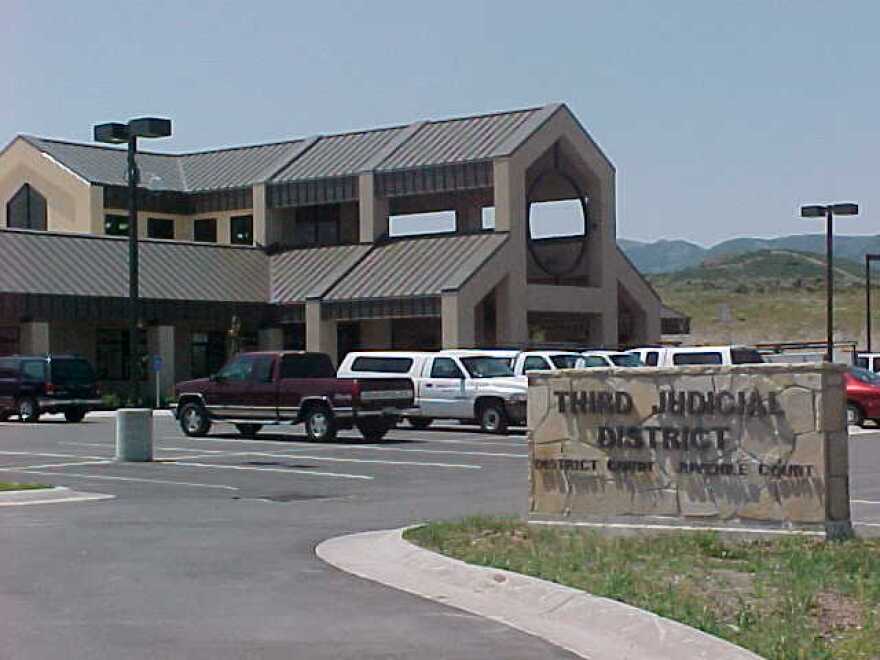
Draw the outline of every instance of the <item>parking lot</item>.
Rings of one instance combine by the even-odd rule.
[[[343,433],[338,443],[322,445],[305,442],[300,428],[267,431],[248,441],[219,425],[207,438],[185,438],[170,417],[156,417],[156,462],[148,464],[114,463],[114,419],[89,417],[82,425],[46,420],[34,425],[0,423],[0,480],[40,482],[115,496],[102,502],[1,507],[0,626],[4,658],[311,658],[470,657],[541,658],[570,656],[548,644],[500,625],[343,574],[317,560],[312,550],[321,540],[347,533],[400,526],[427,519],[452,518],[474,513],[524,513],[527,495],[527,447],[524,433],[492,437],[455,424],[419,431],[404,426],[391,432],[383,444],[365,444],[356,432]],[[880,529],[880,431],[853,431],[850,442],[854,518]]]

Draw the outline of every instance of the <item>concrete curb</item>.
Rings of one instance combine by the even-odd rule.
[[[4,492],[0,493],[0,506],[15,506],[72,502],[97,501],[116,498],[115,495],[76,491],[66,487],[53,487],[55,488],[38,489]]]
[[[622,603],[517,573],[472,565],[419,548],[401,538],[405,528],[361,533],[330,539],[318,545],[315,552],[322,560],[348,573],[506,624],[511,627],[540,638],[584,658],[601,659],[678,660],[682,658],[719,659],[759,659],[756,655],[730,643],[687,626]]]

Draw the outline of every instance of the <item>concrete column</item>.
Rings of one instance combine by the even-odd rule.
[[[90,205],[89,232],[93,234],[100,235],[104,233],[104,206],[103,187],[96,185],[90,185]]]
[[[472,203],[463,202],[455,208],[456,220],[456,233],[474,233],[482,230],[482,208]]]
[[[174,326],[164,325],[147,327],[147,349],[151,360],[155,356],[159,356],[163,362],[158,375],[161,395],[168,397],[173,393],[173,387],[176,381],[176,343]],[[150,387],[147,400],[151,401],[155,395],[157,374],[150,369],[149,379]]]
[[[36,355],[50,353],[50,327],[48,322],[40,321],[22,322],[20,329],[20,350],[22,354],[29,355]]]
[[[258,344],[260,350],[273,351],[279,351],[283,350],[284,335],[281,327],[269,327],[258,330]]]
[[[374,177],[372,173],[359,174],[359,209],[360,243],[372,243],[382,236],[387,234],[389,230],[389,208],[387,199],[376,194]]]
[[[252,198],[253,234],[254,244],[265,246],[270,244],[268,232],[268,226],[266,204],[266,188],[265,184],[261,183],[253,186],[252,193]]]
[[[338,353],[337,340],[337,324],[335,320],[324,320],[321,316],[321,303],[317,300],[309,300],[306,304],[306,350],[325,353],[329,355],[334,364],[337,364]]]
[[[361,322],[361,341],[366,350],[384,350],[392,348],[392,319],[372,319]]]
[[[475,306],[466,302],[457,292],[443,292],[441,299],[441,312],[442,346],[445,349],[474,347],[476,342],[475,331]]]
[[[509,251],[512,257],[509,262],[509,273],[499,285],[496,299],[499,343],[524,346],[528,341],[527,304],[527,255],[526,236],[527,228],[525,168],[510,159],[502,159],[494,162],[495,231],[509,231]]]

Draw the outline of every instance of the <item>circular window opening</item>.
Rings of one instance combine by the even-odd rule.
[[[531,185],[528,192],[527,242],[532,258],[545,273],[557,278],[565,277],[576,270],[585,256],[587,231],[587,206],[585,196],[573,178],[558,169],[551,169],[539,175]]]

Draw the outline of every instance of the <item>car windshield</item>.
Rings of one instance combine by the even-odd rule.
[[[644,365],[640,359],[636,354],[625,353],[610,356],[611,361],[617,366],[624,367],[642,367]]]
[[[95,373],[88,361],[83,359],[60,359],[56,358],[51,360],[51,377],[53,382],[58,385],[90,385],[94,383],[96,379]]]
[[[861,382],[874,385],[880,385],[880,375],[863,368],[857,367],[852,367],[850,370],[851,375]]]
[[[461,358],[462,363],[473,378],[509,377],[515,375],[509,363],[511,361],[507,358],[483,356]]]
[[[550,357],[550,360],[557,369],[564,369],[575,368],[580,357],[577,355],[555,355]]]

